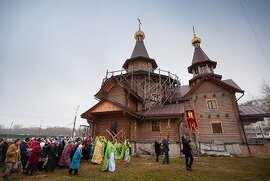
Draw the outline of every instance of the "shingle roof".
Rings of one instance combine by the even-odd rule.
[[[194,50],[194,56],[193,54],[192,64],[205,61],[207,60],[211,60],[209,58],[201,48],[202,47],[196,47]]]
[[[208,56],[205,53],[200,46],[199,47],[195,47],[192,61],[192,65],[188,67],[188,69],[189,73],[193,73],[191,72],[193,67],[199,64],[207,63],[211,63],[213,65],[213,69],[214,67],[215,69],[217,62],[210,60]]]
[[[140,112],[138,113],[146,119],[152,119],[169,118],[178,118],[183,116],[184,112],[184,104],[171,104],[169,105],[164,105],[161,107],[160,107],[155,108],[145,111]]]
[[[146,49],[143,41],[137,41],[135,45],[134,49],[130,58],[139,57],[144,57],[149,58],[149,56]]]
[[[243,90],[231,79],[225,79],[227,80],[223,80],[221,81],[239,90],[243,91],[245,90]]]
[[[241,105],[237,106],[239,107],[239,115],[241,118],[242,119],[250,119],[259,118],[270,117],[270,112],[268,112],[257,106],[253,105]]]
[[[127,59],[123,65],[122,67],[125,69],[127,69],[129,63],[133,61],[135,61],[139,59],[143,59],[152,63],[153,67],[153,68],[157,68],[158,67],[154,59],[151,59],[148,54],[145,46],[143,41],[136,41],[136,43],[132,53],[130,59]]]
[[[174,101],[182,99],[185,95],[191,88],[191,86],[189,85],[181,85],[179,89],[177,90],[176,91],[173,97],[173,100],[176,100]]]

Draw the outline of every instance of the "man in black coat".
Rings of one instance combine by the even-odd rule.
[[[185,160],[186,168],[189,172],[192,168],[192,166],[194,158],[193,158],[192,154],[191,150],[192,151],[190,144],[190,140],[188,140],[183,136],[182,135],[182,140],[183,148],[182,153],[185,154]]]
[[[4,138],[0,146],[0,166],[4,165],[5,160],[6,156],[6,154],[8,147],[9,146],[6,138]]]
[[[160,151],[160,149],[161,143],[156,140],[155,141],[155,146],[154,144],[155,148],[156,160],[157,163],[159,161],[159,157],[161,149]]]
[[[169,152],[168,154],[169,150],[169,145],[167,140],[166,139],[165,137],[162,142],[162,144],[164,155],[163,164],[166,164],[164,163],[169,164]]]

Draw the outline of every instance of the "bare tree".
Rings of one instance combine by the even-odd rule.
[[[263,82],[260,88],[261,88],[262,97],[257,99],[255,98],[252,99],[242,104],[245,105],[254,105],[258,106],[262,108],[266,111],[270,112],[270,84],[265,81],[263,81]]]
[[[261,105],[266,111],[270,111],[270,83],[267,83],[265,80],[262,84],[261,88],[263,95],[262,101],[262,105]]]

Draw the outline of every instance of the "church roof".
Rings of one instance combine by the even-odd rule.
[[[232,79],[225,79],[227,80],[223,80],[221,81],[233,87],[238,90],[243,91]]]
[[[109,112],[111,113],[114,112],[124,112],[130,115],[131,116],[138,118],[142,118],[134,111],[133,111],[127,107],[118,102],[103,98],[104,99],[100,101],[85,112],[81,114],[81,118],[87,119],[92,118],[92,115],[99,114],[105,114]],[[103,108],[102,110],[102,108],[97,111],[94,110],[105,103],[108,103],[114,106],[112,110],[112,106],[107,110]]]
[[[241,119],[242,120],[257,119],[259,118],[270,117],[270,112],[268,112],[259,107],[258,107],[254,105],[240,105],[238,106],[239,110],[239,115]]]
[[[134,49],[132,53],[131,58],[140,57],[142,57],[149,58],[149,57],[148,53],[146,49],[143,41],[137,41],[135,45]]]
[[[195,47],[194,52],[193,58],[192,60],[192,64],[205,61],[210,60],[209,58],[201,48],[202,47]]]
[[[216,67],[217,62],[210,60],[208,56],[205,53],[200,46],[196,47],[195,47],[192,61],[192,65],[188,67],[188,69],[189,73],[193,73],[191,72],[193,67],[199,64],[210,63],[213,65],[213,68],[217,68]]]
[[[183,117],[184,113],[184,104],[171,104],[167,105],[163,105],[163,106],[150,109],[151,110],[143,111],[139,112],[139,116],[140,115],[145,119],[154,119],[171,118],[178,118]]]
[[[107,93],[105,92],[109,92],[111,88],[115,85],[115,83],[122,87],[123,88],[129,93],[135,97],[138,101],[142,102],[142,98],[135,92],[132,90],[130,86],[124,83],[121,83],[116,77],[118,76],[113,76],[111,77],[104,82],[101,88],[95,95],[96,98],[100,99],[100,100],[104,98],[103,95]]]
[[[203,84],[203,82],[207,80],[208,81],[210,81],[218,85],[227,89],[229,89],[239,93],[244,93],[244,89],[243,91],[234,81],[230,79],[223,81],[222,81],[218,79],[213,78],[211,75],[205,74],[201,80],[200,78],[200,80],[196,85],[191,87],[191,89],[186,93],[186,97],[188,95],[192,95],[195,90],[202,84]]]
[[[144,40],[145,36],[144,32],[139,29],[135,34],[134,36],[136,41],[136,43],[130,58],[126,60],[122,67],[125,69],[129,68],[128,67],[128,64],[133,61],[140,59],[143,59],[147,61],[151,62],[152,65],[154,69],[158,67],[154,59],[151,59],[149,56],[143,40]]]
[[[172,100],[174,101],[183,100],[183,98],[186,94],[191,88],[191,86],[189,85],[181,85],[179,89],[176,90],[173,96]]]
[[[195,67],[202,64],[210,64],[214,67],[212,68],[216,68],[216,66],[217,62],[210,60],[208,56],[205,53],[200,46],[201,42],[201,38],[199,38],[195,33],[194,28],[193,26],[194,36],[191,42],[194,47],[194,52],[192,61],[192,65],[188,67],[188,72],[193,74],[192,69]]]
[[[155,60],[153,59],[141,56],[137,56],[139,57],[134,57],[126,60],[122,67],[125,69],[129,68],[128,67],[128,64],[133,61],[140,59],[143,59],[147,61],[151,62],[154,69],[158,67]]]

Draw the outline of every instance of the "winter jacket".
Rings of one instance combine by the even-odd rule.
[[[189,143],[191,142],[183,138],[182,139],[183,148],[182,153],[185,154],[190,154],[192,149],[191,148],[190,144]]]
[[[19,162],[17,161],[21,158],[20,157],[19,145],[13,144],[9,146],[6,153],[6,157],[5,162],[8,163],[14,163]]]
[[[80,164],[82,156],[82,153],[80,149],[78,148],[75,153],[72,160],[70,167],[72,169],[79,169],[80,168]]]
[[[41,147],[39,145],[35,145],[37,146],[34,146],[30,156],[29,158],[29,162],[32,163],[38,163],[38,161],[42,151]]]
[[[164,153],[165,152],[169,152],[169,145],[166,139],[165,138],[162,142],[163,148]]]

